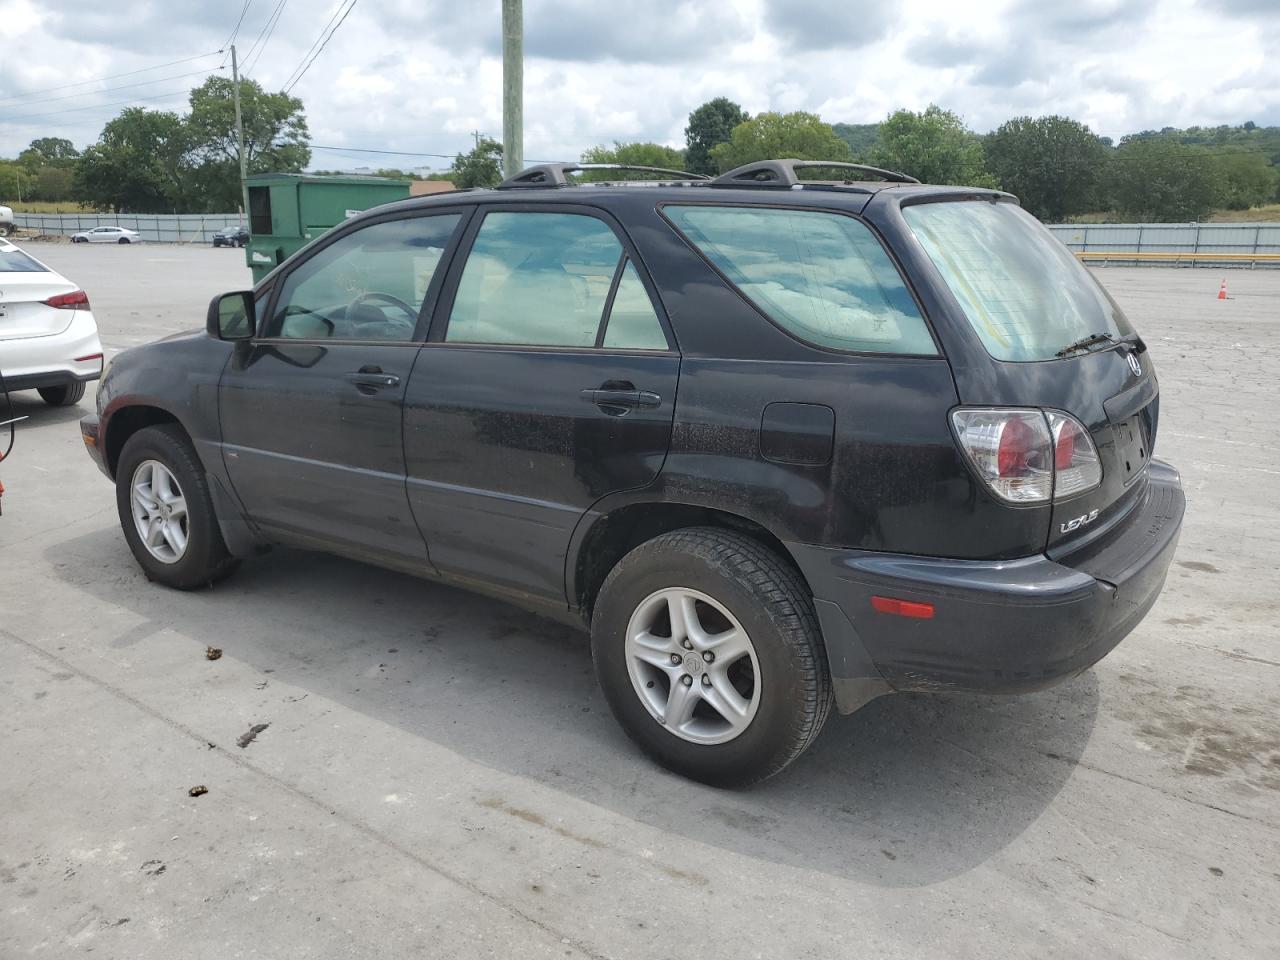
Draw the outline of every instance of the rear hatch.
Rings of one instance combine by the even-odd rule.
[[[74,285],[41,264],[13,244],[0,241],[0,340],[26,339],[59,334],[69,326],[74,316],[74,310],[55,308],[44,303],[47,299],[78,290]]]
[[[967,198],[903,205],[903,217],[935,268],[956,307],[938,327],[951,362],[962,406],[1031,408],[1068,414],[1079,422],[1093,442],[1101,469],[1100,482],[1080,492],[1063,493],[1059,470],[1043,545],[1052,556],[1069,552],[1111,530],[1137,502],[1145,486],[1158,420],[1158,384],[1145,346],[1117,304],[1068,249],[1008,197],[996,200]]]

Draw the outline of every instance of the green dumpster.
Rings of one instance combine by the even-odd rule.
[[[288,257],[338,223],[374,206],[406,198],[411,194],[409,181],[363,176],[320,176],[274,173],[250,175],[246,181],[248,195],[250,239],[246,247],[246,259],[256,283]]]

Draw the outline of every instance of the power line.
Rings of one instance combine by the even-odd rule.
[[[31,95],[53,92],[60,90],[131,76],[146,72],[210,57],[220,54],[222,50],[216,50],[208,53],[164,63],[132,71],[85,80],[53,87],[28,91],[19,96],[0,98],[0,104],[12,101],[20,101]]]
[[[246,0],[234,27],[227,39],[222,45],[223,50],[227,50],[235,40],[248,9],[253,0]]]
[[[27,106],[41,103],[62,101],[82,97],[91,96],[158,83],[195,76],[218,72],[223,67],[216,67],[206,70],[196,71],[179,75],[174,75],[128,84],[56,97],[25,101],[20,106]]]
[[[339,0],[330,17],[308,49],[282,85],[282,89],[288,90],[290,83],[304,66],[313,51],[325,36],[329,28],[345,5],[348,0]]]
[[[328,35],[320,45],[316,52],[307,63],[290,86],[284,92],[289,92],[302,78],[310,67],[320,55],[329,41],[341,26],[356,4],[359,0],[351,0],[350,4],[337,23],[330,31]]]
[[[189,95],[191,90],[189,89],[148,97],[137,97],[127,100],[81,107],[77,107],[37,114],[29,114],[0,118],[0,122],[8,123],[59,115],[72,112],[78,112],[116,106],[135,104],[139,102],[147,102]]]
[[[280,0],[259,36],[245,57],[245,72],[253,68],[260,59],[279,21],[288,0]],[[255,47],[257,52],[255,57],[254,51]],[[253,62],[249,63],[251,57]]]

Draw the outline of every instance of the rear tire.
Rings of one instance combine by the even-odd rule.
[[[45,403],[54,407],[62,407],[75,405],[83,398],[86,388],[85,382],[79,381],[67,385],[52,387],[42,387],[37,389],[38,394]]]
[[[129,244],[131,241],[128,237],[120,237],[117,242],[119,244]]]
[[[232,573],[239,563],[229,554],[222,539],[204,471],[185,432],[175,424],[164,424],[141,429],[126,441],[116,468],[116,488],[118,512],[126,541],[147,578],[184,591],[207,586]],[[153,541],[151,547],[144,540],[144,533]]]
[[[14,231],[14,226],[10,224],[0,224],[0,237],[9,237]]]
[[[592,620],[592,649],[597,675],[615,717],[639,747],[659,764],[692,779],[720,787],[741,787],[759,782],[781,771],[807,749],[824,726],[833,701],[830,675],[811,597],[798,571],[766,547],[745,535],[716,528],[692,528],[661,535],[632,550],[611,571],[599,593]],[[693,705],[686,721],[671,716],[673,691],[682,686]],[[674,602],[677,610],[694,610],[686,644],[667,607]],[[731,650],[725,640],[739,630],[748,640],[715,662],[704,651]],[[736,710],[724,710],[715,703],[736,705]]]

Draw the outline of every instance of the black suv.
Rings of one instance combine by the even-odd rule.
[[[212,239],[212,246],[244,247],[250,239],[250,233],[247,227],[240,225],[223,228],[214,233]]]
[[[208,585],[271,543],[314,548],[466,586],[588,628],[598,676],[615,716],[644,751],[684,775],[719,785],[744,785],[780,771],[816,738],[833,704],[846,714],[888,691],[1026,692],[1088,669],[1141,621],[1163,587],[1185,505],[1177,471],[1153,458],[1159,389],[1146,348],[1115,303],[1068,251],[1006,193],[920,184],[901,174],[847,165],[770,160],[708,180],[684,173],[654,182],[570,183],[576,164],[535,167],[493,189],[417,198],[378,207],[329,231],[248,291],[215,298],[204,331],[175,337],[119,355],[81,427],[88,449],[115,484],[124,536],[149,578],[181,589]],[[805,180],[814,166],[857,181]]]

